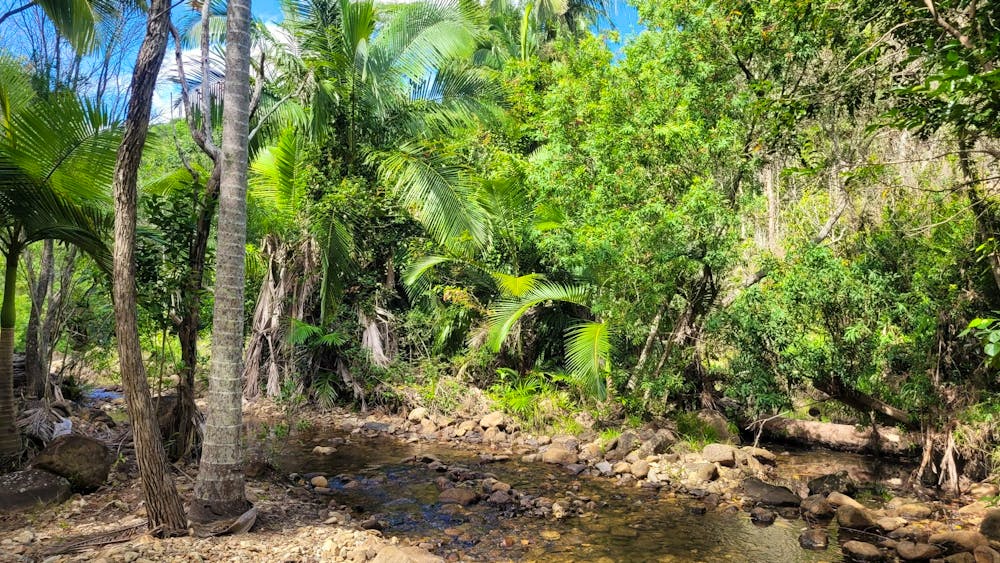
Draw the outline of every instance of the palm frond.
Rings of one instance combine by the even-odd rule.
[[[583,287],[575,285],[568,285],[545,281],[540,281],[520,298],[501,300],[492,311],[489,318],[490,334],[487,343],[494,352],[499,351],[511,330],[522,316],[529,310],[535,306],[548,301],[558,301],[581,304],[586,300],[586,293]]]
[[[498,272],[494,272],[492,276],[500,289],[501,295],[505,298],[521,298],[537,286],[538,282],[545,280],[545,275],[538,273],[531,273],[521,276],[515,276]]]
[[[571,326],[566,332],[566,356],[567,368],[572,378],[589,394],[594,396],[603,401],[607,397],[606,380],[606,375],[610,369],[611,347],[607,323],[588,321]]]
[[[403,280],[404,286],[412,301],[430,289],[430,275],[436,266],[448,262],[452,261],[452,258],[441,255],[428,255],[414,262],[407,267],[404,273]]]

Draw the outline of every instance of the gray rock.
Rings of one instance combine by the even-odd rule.
[[[51,441],[42,452],[32,460],[31,466],[66,478],[74,491],[89,492],[99,488],[106,482],[111,466],[111,461],[108,448],[98,441],[88,437],[77,435],[65,435]]]
[[[735,453],[736,449],[732,446],[724,444],[707,444],[702,451],[702,457],[707,461],[713,463],[718,463],[723,466],[732,468],[735,464]]]
[[[739,441],[738,436],[733,436],[729,429],[729,422],[725,417],[716,411],[708,410],[701,410],[697,416],[702,423],[711,428],[714,433],[717,440],[721,442]]]
[[[763,463],[766,463],[771,465],[775,464],[777,460],[777,456],[773,453],[766,449],[757,447],[745,446],[740,451],[747,455],[752,457]]]
[[[844,554],[853,559],[859,561],[878,561],[883,560],[883,556],[879,548],[872,544],[859,541],[853,540],[844,543],[842,547]]]
[[[63,477],[38,469],[30,469],[21,471],[0,475],[0,513],[12,513],[33,508],[40,504],[61,503],[71,496],[71,488],[69,482]]]
[[[800,536],[798,540],[801,547],[805,549],[818,550],[826,550],[829,544],[829,539],[827,531],[824,529],[815,528],[804,531]]]
[[[756,478],[749,478],[744,480],[742,485],[745,495],[755,502],[767,506],[799,506],[802,499],[788,488],[769,484],[762,481]]]
[[[613,472],[613,467],[610,462],[606,461],[601,461],[594,466],[602,475],[606,476],[610,476]]]
[[[697,463],[689,463],[684,465],[684,469],[690,479],[696,480],[700,482],[713,481],[719,477],[718,468],[715,464],[706,462],[699,462]]]
[[[971,552],[981,545],[989,546],[989,541],[986,536],[976,531],[966,530],[960,530],[937,533],[930,536],[927,542],[943,548],[947,554],[953,554],[961,552]]]
[[[408,419],[411,422],[420,422],[424,418],[428,417],[428,410],[423,407],[418,407],[409,412]]]
[[[503,427],[505,420],[503,413],[499,412],[492,412],[483,417],[480,421],[480,426],[484,429],[492,427]]]
[[[634,449],[640,445],[640,441],[637,435],[631,431],[625,431],[620,435],[609,443],[605,457],[608,461],[619,461],[624,459]]]
[[[837,508],[843,505],[848,505],[857,508],[864,508],[863,505],[847,495],[837,492],[829,493],[826,498],[828,503]]]

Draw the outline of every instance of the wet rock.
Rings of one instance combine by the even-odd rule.
[[[930,536],[927,542],[938,546],[945,550],[945,553],[952,554],[960,552],[971,552],[981,545],[989,545],[989,539],[978,531],[964,530],[937,533]]]
[[[376,433],[390,433],[394,430],[394,426],[388,423],[373,421],[367,421],[361,426],[361,430]]]
[[[695,505],[688,507],[688,512],[695,515],[703,515],[707,513],[708,507],[704,505]]]
[[[982,545],[977,547],[976,547],[973,553],[976,563],[1000,563],[1000,552],[986,545]]]
[[[767,506],[799,506],[801,502],[800,497],[785,487],[768,484],[756,478],[749,478],[744,480],[742,485],[744,494],[755,502]]]
[[[883,532],[892,532],[902,527],[907,524],[907,520],[900,517],[884,517],[876,519],[876,524]]]
[[[63,477],[68,480],[73,491],[88,492],[98,489],[106,482],[111,465],[111,461],[108,448],[98,440],[78,435],[65,435],[57,438],[50,442],[41,453],[32,460],[31,466]]]
[[[849,505],[841,505],[836,512],[837,523],[842,527],[858,530],[866,530],[876,528],[877,525],[873,516],[867,509],[859,508]]]
[[[707,444],[702,451],[702,456],[706,462],[717,463],[726,467],[731,467],[735,466],[735,453],[736,449],[732,446],[724,444]]]
[[[980,533],[990,540],[1000,541],[1000,509],[992,509],[984,517],[980,525]]]
[[[941,549],[933,545],[925,543],[915,543],[911,541],[900,541],[896,546],[897,555],[904,561],[925,561],[937,557],[942,553]]]
[[[879,561],[884,558],[878,547],[870,543],[853,540],[843,544],[842,548],[845,555],[854,560],[859,561]]]
[[[574,463],[570,464],[564,465],[564,469],[568,472],[573,475],[578,475],[588,468],[586,465],[579,463]]]
[[[546,448],[541,454],[541,461],[548,463],[565,465],[569,464],[576,463],[578,458],[576,453],[554,443]]]
[[[427,417],[429,413],[427,409],[423,407],[418,407],[409,412],[407,419],[411,422],[419,422],[423,419]]]
[[[703,482],[714,481],[719,477],[718,468],[715,464],[706,462],[698,462],[696,463],[689,463],[684,465],[684,469],[689,479],[699,482]]]
[[[840,471],[835,473],[824,475],[810,480],[807,485],[810,495],[817,494],[829,494],[834,492],[843,493],[849,495],[856,493],[856,483],[849,476],[848,471]]]
[[[803,549],[820,550],[826,550],[829,544],[828,532],[824,529],[815,528],[804,531],[798,538],[799,544]]]
[[[774,511],[769,510],[762,507],[757,507],[751,510],[750,515],[751,521],[758,524],[768,525],[773,524],[776,519],[777,515]]]
[[[385,545],[380,549],[376,555],[371,561],[371,563],[443,563],[444,559],[435,555],[424,549],[416,546],[403,546]]]
[[[916,543],[927,543],[931,532],[920,526],[915,524],[907,524],[888,533],[889,538],[897,540],[906,540],[913,541]]]
[[[552,514],[554,518],[559,519],[565,519],[568,515],[568,510],[566,506],[561,502],[554,502],[552,505]]]
[[[21,471],[0,475],[0,513],[8,514],[35,507],[40,504],[59,503],[68,499],[71,494],[71,488],[69,482],[63,477],[38,469],[29,469]]]
[[[318,455],[330,455],[336,452],[338,450],[334,447],[330,446],[315,446],[311,452]]]
[[[825,496],[821,494],[815,494],[808,497],[802,501],[800,506],[803,516],[819,519],[828,519],[833,517],[835,513],[834,509],[826,500]]]
[[[630,471],[633,476],[637,478],[645,478],[648,474],[650,468],[650,464],[644,460],[640,460],[631,464]]]
[[[437,501],[442,504],[454,503],[465,506],[474,503],[478,498],[478,494],[473,490],[463,487],[455,487],[441,491]]]
[[[328,487],[328,481],[325,476],[319,475],[320,476],[315,476],[310,479],[310,484],[314,487],[320,488],[321,487]]]
[[[549,541],[553,541],[557,540],[561,538],[561,534],[559,532],[551,530],[542,530],[539,535],[543,539]]]
[[[826,498],[827,502],[836,508],[844,505],[848,505],[857,508],[864,508],[863,505],[849,496],[838,492],[831,492]]]
[[[895,509],[898,516],[913,520],[917,520],[929,518],[933,512],[932,508],[926,505],[918,503],[908,503],[902,505]]]
[[[501,427],[505,425],[505,417],[503,413],[494,411],[488,414],[481,419],[479,423],[483,429],[487,429],[491,427]]]

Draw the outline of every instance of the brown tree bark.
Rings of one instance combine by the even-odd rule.
[[[136,216],[137,212],[137,174],[148,129],[153,91],[165,51],[170,20],[171,0],[151,0],[146,31],[133,73],[123,137],[114,174],[113,190],[115,203],[115,240],[113,256],[113,290],[117,340],[122,380],[133,430],[134,443],[147,510],[149,528],[164,534],[174,534],[187,528],[181,500],[167,466],[166,456],[160,437],[142,358],[138,332],[135,275]]]
[[[246,500],[241,436],[242,416],[242,387],[246,222],[246,203],[250,99],[249,76],[250,48],[250,0],[230,0],[227,13],[226,68],[224,91],[221,173],[211,371],[209,387],[209,407],[203,451],[189,515],[193,521],[202,522],[234,518],[245,512],[250,505]]]

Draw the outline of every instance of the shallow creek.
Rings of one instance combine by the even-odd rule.
[[[285,440],[272,457],[283,473],[322,474],[329,478],[333,501],[350,507],[355,520],[374,518],[386,524],[384,534],[439,546],[431,550],[440,555],[458,554],[464,560],[576,561],[793,562],[842,561],[834,524],[830,529],[830,548],[825,551],[806,551],[798,545],[798,535],[809,525],[801,519],[788,520],[779,517],[774,525],[763,528],[752,523],[745,512],[710,511],[699,515],[702,502],[649,488],[619,487],[609,480],[571,475],[560,467],[540,463],[528,464],[517,459],[485,462],[467,451],[439,444],[405,443],[386,437],[367,438],[315,430],[295,439]],[[429,455],[446,464],[488,473],[530,495],[596,501],[597,507],[583,515],[559,520],[513,515],[482,501],[459,511],[439,505],[434,480],[439,474],[425,464],[406,460]],[[796,482],[844,468],[853,474],[877,471],[885,478],[884,468],[876,468],[874,458],[831,452],[784,452],[779,455],[778,469]],[[328,439],[338,436],[349,439],[333,455],[313,455],[314,436]]]

